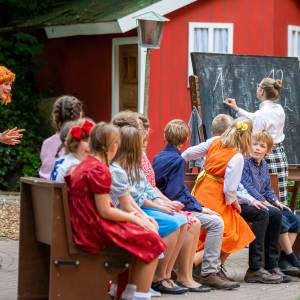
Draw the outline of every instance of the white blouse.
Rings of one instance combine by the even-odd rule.
[[[280,143],[284,140],[285,136],[283,132],[285,121],[285,113],[283,108],[281,105],[270,100],[264,100],[260,105],[259,110],[253,113],[247,111],[243,109],[239,108],[237,114],[242,117],[246,117],[252,120],[253,124],[253,131],[260,130],[266,130],[272,137],[275,145],[276,144]]]
[[[223,189],[225,197],[226,204],[229,205],[233,203],[233,202],[237,200],[237,189],[241,179],[244,163],[244,159],[241,153],[237,153],[232,157],[228,163],[225,171],[224,182],[224,187]],[[211,144],[217,137],[213,137],[202,143],[198,145],[191,147],[187,149],[182,153],[182,157],[187,161],[196,160],[206,155]]]

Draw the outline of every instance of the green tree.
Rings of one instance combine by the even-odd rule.
[[[25,129],[24,137],[19,145],[14,146],[0,145],[0,189],[17,189],[19,184],[18,181],[19,176],[36,176],[40,163],[39,158],[39,154],[42,138],[39,129],[41,122],[38,111],[38,104],[40,96],[34,83],[34,77],[35,71],[39,68],[35,58],[42,52],[42,46],[35,36],[27,33],[16,32],[0,36],[0,65],[4,65],[16,73],[16,80],[13,86],[13,90],[12,103],[6,106],[0,105],[0,117],[1,115],[0,130],[2,131],[8,128],[16,127]]]

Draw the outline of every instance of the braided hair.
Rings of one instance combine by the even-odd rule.
[[[62,126],[65,122],[70,121],[76,120],[80,118],[83,111],[82,106],[82,102],[74,96],[65,95],[60,97],[55,101],[52,112],[52,117],[54,126],[58,132],[60,130]]]

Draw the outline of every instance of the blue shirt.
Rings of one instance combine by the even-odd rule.
[[[276,201],[277,199],[276,195],[275,195],[271,186],[269,171],[267,163],[263,158],[259,166],[257,162],[254,158],[244,158],[244,167],[242,175],[241,182],[250,195],[259,201],[263,201],[268,200]]]
[[[184,211],[191,211],[202,212],[202,206],[191,194],[184,182],[186,167],[186,161],[182,157],[180,152],[174,145],[168,144],[165,149],[155,156],[153,163],[153,168],[155,173],[156,185],[161,191],[165,195],[172,200],[177,200],[184,204]]]

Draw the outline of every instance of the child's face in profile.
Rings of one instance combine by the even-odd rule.
[[[81,140],[79,144],[78,145],[77,150],[76,152],[78,156],[79,156],[81,160],[85,158],[86,158],[87,155],[90,154],[90,150],[88,141],[86,140]]]
[[[266,143],[262,141],[253,140],[252,143],[252,151],[251,155],[259,164],[268,152],[268,148],[267,143]]]

